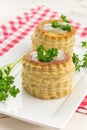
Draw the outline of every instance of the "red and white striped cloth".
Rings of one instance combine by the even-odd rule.
[[[35,28],[37,24],[43,20],[50,18],[54,18],[58,19],[60,16],[60,14],[58,12],[52,11],[48,8],[44,6],[38,6],[38,7],[30,9],[28,12],[26,12],[20,16],[17,17],[12,20],[11,20],[6,24],[1,25],[0,28],[0,56],[2,56],[7,52],[17,45],[21,40]],[[74,21],[70,20],[72,24],[76,27],[77,31],[77,33],[79,36],[83,38],[83,37],[87,37],[87,27],[85,27],[81,26],[81,24],[73,22]],[[86,96],[83,101],[79,106],[77,110],[77,112],[81,112],[82,113],[87,114],[87,96]]]
[[[87,114],[87,94],[84,99],[79,106],[76,111],[80,113]]]

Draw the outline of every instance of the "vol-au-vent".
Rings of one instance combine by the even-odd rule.
[[[54,49],[52,48],[45,51],[43,46],[39,46],[36,53],[36,51],[31,51],[24,55],[22,63],[22,84],[25,89],[26,90],[32,95],[38,98],[45,99],[51,99],[60,98],[66,95],[71,93],[72,91],[72,82],[75,68],[73,63],[72,60],[71,56],[70,56],[66,53],[61,50],[59,51],[54,48]],[[48,57],[51,60],[47,60]],[[52,53],[52,57],[51,55]]]
[[[52,26],[52,23],[48,23],[44,24],[43,29],[47,31],[54,32],[52,33],[62,34],[67,32],[68,31],[68,32],[71,31],[71,27],[72,28],[70,24],[68,24],[65,22],[57,22],[58,23],[58,26],[55,27],[55,26],[56,25]],[[54,22],[55,22],[57,21],[54,21],[53,20],[53,24],[56,24]],[[64,27],[69,27],[66,29],[64,29]],[[70,29],[68,29],[68,28],[69,28]]]
[[[75,42],[75,40],[76,30],[74,26],[69,23],[66,22],[66,21],[51,19],[47,20],[45,20],[38,24],[36,28],[35,29],[34,33],[32,35],[32,43],[33,49],[37,49],[37,48],[40,44],[41,42],[45,47],[46,49],[53,48],[51,47],[56,48],[62,50],[66,51],[65,52],[70,54],[71,55],[72,55]]]
[[[58,51],[57,55],[53,58],[52,62],[55,61],[60,61],[65,59],[65,54],[63,50],[58,50]],[[40,61],[38,59],[38,55],[36,51],[31,51],[30,54],[30,58],[35,61]]]

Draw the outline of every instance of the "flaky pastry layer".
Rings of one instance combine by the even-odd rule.
[[[54,48],[61,49],[65,51],[65,52],[70,54],[71,56],[73,52],[73,49],[75,42],[76,29],[75,28],[72,24],[71,26],[71,30],[70,32],[58,33],[52,32],[44,29],[44,24],[51,23],[52,23],[53,20],[51,18],[50,20],[46,20],[38,24],[33,35],[32,36],[32,45],[33,49],[34,49],[36,50],[39,45],[42,44],[45,46],[45,49]]]
[[[45,99],[59,98],[64,96],[70,93],[71,93],[72,89],[72,81],[75,68],[71,58],[69,55],[65,54],[65,59],[60,61],[48,62],[33,61],[30,56],[30,53],[28,53],[24,56],[22,64],[22,84],[25,89],[32,95],[38,98]]]

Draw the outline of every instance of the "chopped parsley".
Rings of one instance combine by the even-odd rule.
[[[71,25],[68,24],[68,23],[65,25],[60,24],[62,23],[57,23],[59,22],[55,20],[53,21],[52,22],[52,27],[56,28],[60,28],[62,30],[69,32],[71,31]]]
[[[55,20],[53,20],[52,23],[52,27],[56,28],[60,27],[60,24]]]
[[[44,46],[41,44],[37,49],[38,60],[44,62],[48,62],[52,61],[54,57],[58,55],[58,50],[55,48],[51,48],[47,50],[45,50]]]
[[[61,17],[62,21],[68,23],[69,23],[69,21],[66,17],[66,16],[62,14]]]

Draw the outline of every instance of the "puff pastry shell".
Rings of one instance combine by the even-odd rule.
[[[44,27],[45,24],[52,23],[53,20],[51,18],[50,20],[46,20],[38,24],[38,26],[36,28],[34,33],[33,34],[31,40],[32,38],[32,45],[33,49],[37,50],[36,49],[40,44],[44,44],[45,49],[48,49],[53,47],[54,48],[61,49],[65,51],[65,52],[70,54],[71,56],[73,52],[74,43],[75,45],[75,39],[76,31],[75,27],[71,25],[71,30],[70,32],[58,33],[52,32],[48,30],[45,30]]]
[[[71,93],[72,91],[72,81],[75,68],[73,62],[72,63],[72,58],[67,54],[65,54],[65,59],[60,61],[44,62],[36,61],[32,60],[30,56],[30,52],[28,52],[28,53],[24,55],[22,65],[22,84],[25,89],[32,95],[38,98],[45,99],[51,99],[60,98],[66,95]]]

